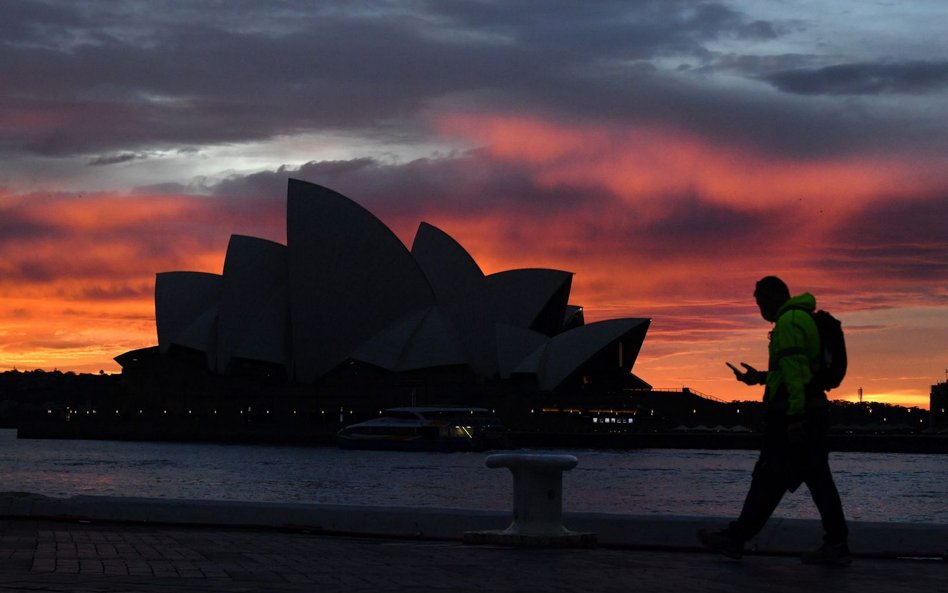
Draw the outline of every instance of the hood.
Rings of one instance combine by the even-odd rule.
[[[806,292],[802,294],[791,298],[780,308],[778,315],[791,308],[797,308],[804,309],[811,312],[815,311],[816,307],[816,302],[815,298],[811,293]]]

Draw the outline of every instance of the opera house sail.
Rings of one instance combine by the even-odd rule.
[[[125,353],[116,359],[130,375],[157,360],[177,360],[169,369],[194,368],[208,385],[212,378],[247,377],[257,372],[294,393],[353,395],[361,390],[390,395],[392,404],[403,404],[423,391],[429,399],[525,395],[594,389],[606,390],[648,385],[630,373],[651,322],[641,318],[623,318],[584,324],[582,307],[569,303],[573,273],[550,269],[516,269],[485,275],[472,256],[446,232],[422,221],[409,250],[380,219],[349,198],[322,186],[290,178],[288,182],[286,245],[243,235],[231,236],[221,274],[175,271],[158,273],[154,292],[158,347]]]

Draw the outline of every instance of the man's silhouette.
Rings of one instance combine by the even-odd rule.
[[[760,371],[742,362],[744,372],[729,364],[738,380],[750,385],[764,384],[765,423],[762,448],[753,472],[752,482],[739,518],[725,529],[716,532],[700,531],[698,535],[705,547],[736,559],[742,556],[745,542],[751,539],[762,529],[787,490],[794,492],[801,483],[806,484],[819,511],[825,532],[823,546],[802,558],[805,563],[830,564],[849,564],[851,560],[847,542],[848,530],[839,495],[829,467],[826,439],[829,426],[827,397],[813,379],[821,361],[821,348],[818,330],[811,315],[816,305],[815,298],[808,293],[791,298],[786,283],[774,276],[767,276],[757,283],[754,295],[762,317],[775,324],[770,335],[768,371]]]

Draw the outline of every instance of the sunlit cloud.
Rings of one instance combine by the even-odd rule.
[[[722,145],[683,131],[645,126],[629,126],[620,129],[574,124],[564,124],[528,117],[465,114],[442,117],[438,125],[443,133],[458,134],[480,141],[491,155],[531,166],[538,182],[551,186],[566,184],[600,186],[620,197],[643,206],[649,202],[660,213],[662,196],[694,193],[708,201],[747,210],[793,206],[807,210],[814,218],[825,213],[861,208],[869,201],[900,196],[913,196],[930,189],[936,183],[946,183],[948,159],[909,163],[872,156],[810,160],[791,160],[764,155],[736,145]]]

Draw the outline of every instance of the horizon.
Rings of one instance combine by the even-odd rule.
[[[702,398],[714,400],[726,404],[763,404],[762,398],[746,399],[722,400],[711,394],[701,392],[686,386],[679,388],[673,388],[658,386],[654,386],[650,388],[631,389],[631,391],[682,392],[690,393]],[[51,369],[36,368],[32,369],[19,369],[15,367],[11,369],[1,370],[0,374],[11,373],[27,374],[36,372],[41,373],[58,373],[66,375],[71,374],[76,376],[81,375],[108,376],[121,376],[121,370],[114,372],[106,372],[103,368],[96,372],[63,370],[57,368]],[[879,401],[854,401],[842,398],[831,398],[830,402],[838,402],[846,404],[854,404],[871,406],[877,404],[883,406],[890,406],[930,410],[930,406],[909,405]],[[945,383],[937,383],[940,385]]]
[[[0,370],[48,368],[78,372],[118,372],[115,355],[155,344],[154,274],[177,269],[220,273],[229,235],[244,234],[285,243],[285,189],[288,176],[331,187],[371,211],[408,246],[420,222],[433,224],[457,239],[486,273],[529,266],[574,271],[570,303],[583,306],[587,322],[620,317],[650,317],[652,323],[632,373],[658,388],[688,388],[726,400],[757,401],[761,391],[736,382],[725,361],[765,368],[768,324],[760,318],[751,293],[757,278],[773,274],[785,279],[793,294],[809,292],[844,324],[850,361],[847,377],[830,399],[863,400],[927,408],[930,388],[941,381],[948,363],[948,246],[943,227],[948,193],[948,43],[942,31],[948,7],[938,0],[917,0],[890,7],[859,2],[606,0],[590,5],[559,5],[393,2],[262,3],[234,1],[210,10],[200,5],[51,0],[7,5],[0,40],[0,130]]]

